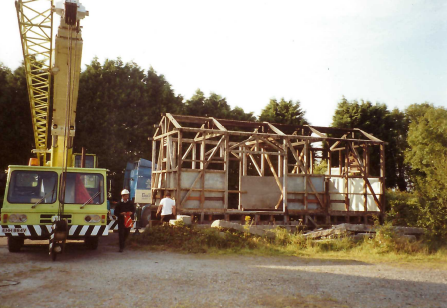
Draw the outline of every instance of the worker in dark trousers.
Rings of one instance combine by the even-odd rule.
[[[161,200],[159,206],[157,210],[156,216],[159,216],[161,213],[161,223],[167,222],[171,219],[175,219],[176,217],[176,213],[175,200],[171,199],[171,192],[167,191],[164,198]]]
[[[122,198],[120,202],[118,202],[116,206],[114,211],[114,215],[118,218],[119,244],[119,252],[123,252],[125,246],[125,242],[130,232],[131,227],[125,227],[125,217],[127,213],[131,212],[131,217],[134,221],[135,207],[134,202],[129,199],[129,191],[125,188],[121,193]]]

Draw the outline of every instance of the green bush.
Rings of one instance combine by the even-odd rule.
[[[387,217],[386,221],[391,223],[396,226],[417,226],[419,218],[420,212],[420,206],[419,201],[417,197],[414,193],[388,190],[387,189],[386,194],[387,206],[386,204],[387,212]]]

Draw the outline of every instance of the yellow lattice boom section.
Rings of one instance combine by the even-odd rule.
[[[47,150],[47,145],[49,121],[50,89],[51,81],[51,75],[50,70],[52,62],[52,37],[53,15],[52,10],[53,0],[17,0],[16,5],[23,52],[25,69],[31,112],[36,150],[39,159]]]

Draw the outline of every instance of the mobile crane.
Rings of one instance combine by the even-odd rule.
[[[80,22],[84,18],[89,15],[79,0],[66,0],[53,6],[53,0],[17,0],[16,6],[21,38],[36,149],[32,151],[38,156],[30,159],[29,166],[10,165],[8,169],[4,202],[1,211],[1,223],[0,236],[7,236],[9,252],[18,252],[26,239],[36,240],[49,239],[49,253],[53,260],[62,252],[68,239],[83,239],[89,248],[97,249],[99,237],[108,234],[107,219],[107,192],[106,169],[95,168],[95,164],[91,163],[89,168],[85,168],[86,155],[82,155],[80,163],[77,155],[73,154],[73,139],[75,135],[75,124],[79,79],[81,68],[82,47],[83,43]],[[53,12],[61,16],[59,29],[53,44]],[[50,109],[50,90],[54,79],[52,105]],[[51,130],[50,147],[48,143],[49,129]],[[50,126],[50,110],[52,113],[52,121]],[[87,157],[96,160],[94,156]]]

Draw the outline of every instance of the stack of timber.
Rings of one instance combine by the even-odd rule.
[[[274,238],[275,234],[271,230],[278,227],[274,225],[242,225],[238,223],[230,222],[223,220],[217,220],[212,223],[211,228],[217,228],[221,229],[232,230],[248,233],[259,236],[265,236],[270,238]],[[289,232],[293,232],[293,226],[285,226]],[[294,229],[296,230],[296,226]]]
[[[323,239],[327,239],[338,238],[342,236],[348,236],[352,237],[356,239],[360,239],[366,237],[374,237],[376,232],[381,228],[373,225],[357,224],[351,224],[343,223],[345,224],[335,225],[328,229],[321,229],[309,232],[303,235],[306,238],[316,240]],[[394,232],[399,235],[405,237],[409,239],[415,239],[420,236],[424,233],[424,228],[406,227],[393,227]]]

